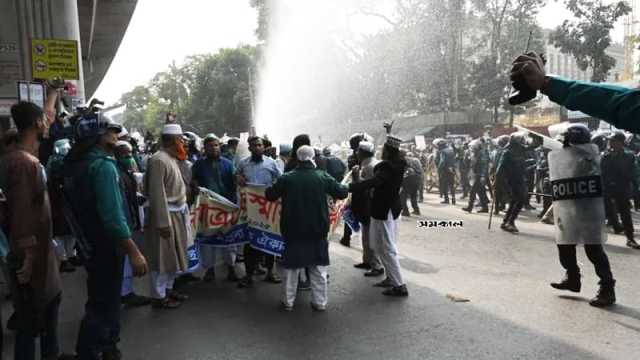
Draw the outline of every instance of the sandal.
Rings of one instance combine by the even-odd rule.
[[[274,273],[267,275],[267,277],[265,277],[264,281],[267,282],[275,284],[279,284],[283,282],[282,281],[280,277],[276,274],[272,274]]]
[[[179,302],[183,302],[189,300],[189,296],[178,292],[174,290],[170,290],[167,295],[169,298],[175,300]]]

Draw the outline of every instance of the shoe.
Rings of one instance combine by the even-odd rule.
[[[413,215],[420,216],[421,214],[419,210],[414,210],[412,213]]]
[[[383,291],[382,294],[386,296],[399,297],[407,297],[409,294],[406,285],[401,285],[399,286],[395,286]]]
[[[207,283],[214,282],[215,280],[215,270],[214,268],[211,268],[207,269],[205,274],[203,278],[203,281]]]
[[[293,311],[293,305],[287,305],[286,303],[282,302],[280,304],[280,309],[284,311],[289,312]]]
[[[253,288],[253,278],[248,276],[243,278],[238,282],[237,288]]]
[[[524,209],[529,210],[536,210],[536,207],[533,206],[529,204],[525,204],[527,205],[524,205]]]
[[[577,293],[581,291],[581,282],[580,275],[569,276],[567,273],[564,278],[560,282],[556,283],[551,283],[550,286],[556,289],[561,290],[566,290]]]
[[[519,233],[519,231],[515,225],[513,224],[502,224],[501,227],[502,230],[512,233]]]
[[[449,204],[449,200],[447,199],[446,199],[442,201],[441,200],[440,204]]]
[[[371,269],[364,274],[365,277],[375,277],[384,275],[384,269],[382,268],[378,269]]]
[[[640,249],[640,244],[638,244],[634,239],[630,239],[628,240],[627,241],[626,246],[631,248],[634,249]]]
[[[350,239],[344,237],[338,242],[342,245],[346,247],[350,247]]]
[[[403,211],[401,215],[404,217],[410,217],[410,213],[407,211]]]
[[[75,266],[69,261],[62,261],[60,264],[59,270],[60,272],[69,273],[75,272],[76,270]]]
[[[618,235],[623,233],[625,231],[622,229],[614,229],[614,234]]]
[[[282,281],[280,277],[276,274],[274,273],[270,273],[265,277],[264,281],[267,282],[275,284],[279,284],[283,282]]]
[[[325,312],[326,310],[326,306],[324,305],[314,304],[316,303],[311,302],[310,304],[313,311],[316,312]]]
[[[298,284],[297,291],[307,291],[311,290],[311,288],[310,281],[308,280],[304,281],[300,281]]]
[[[470,213],[472,212],[472,208],[470,207],[465,207],[461,209],[464,211]]]
[[[353,265],[354,267],[354,268],[367,270],[371,269],[371,266],[368,264],[364,263],[361,263]]]
[[[233,266],[229,266],[229,269],[228,274],[226,280],[230,282],[235,282],[239,281],[239,279]]]
[[[121,303],[126,306],[129,307],[139,307],[146,306],[151,304],[151,298],[144,296],[138,295],[133,292],[121,297]]]
[[[616,301],[615,290],[615,281],[608,283],[603,283],[601,280],[599,284],[600,285],[599,289],[595,297],[589,301],[589,305],[596,307],[605,307],[613,305]]]
[[[157,309],[175,309],[179,308],[182,304],[181,302],[176,300],[169,297],[165,297],[164,299],[152,299],[152,308]]]
[[[264,269],[260,266],[258,266],[254,271],[254,275],[263,275],[267,274],[267,270]]]
[[[105,351],[103,351],[102,356],[102,360],[121,360],[122,358],[122,354],[120,350],[116,349],[115,350]]]
[[[384,280],[374,284],[373,286],[376,287],[390,288],[393,287],[393,286],[390,279],[389,278],[385,278]]]
[[[190,297],[188,295],[184,294],[172,289],[173,290],[167,290],[168,292],[167,296],[172,299],[180,302],[184,302],[188,300],[189,300]]]
[[[451,202],[452,205],[456,205],[456,200],[454,199],[452,199]]]
[[[500,227],[502,230],[507,231],[507,225],[509,224],[505,223],[502,223]]]
[[[481,208],[481,209],[476,212],[478,213],[488,213],[489,211],[490,210],[486,207],[485,207]]]

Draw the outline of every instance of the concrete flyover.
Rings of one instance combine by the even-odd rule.
[[[81,60],[80,78],[75,84],[77,89],[76,102],[83,102],[94,94],[115,57],[137,4],[137,0],[2,0],[0,4],[0,117],[7,117],[6,111],[8,104],[17,99],[16,82],[20,80],[32,80],[31,63],[31,39],[62,39],[79,41],[79,56]]]

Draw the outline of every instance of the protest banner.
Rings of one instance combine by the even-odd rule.
[[[249,184],[241,190],[241,209],[245,208],[247,221],[246,234],[252,247],[265,253],[278,256],[282,256],[285,247],[280,231],[281,201],[271,202],[266,199],[265,194],[266,186]]]

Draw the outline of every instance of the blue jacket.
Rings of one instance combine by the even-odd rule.
[[[217,162],[217,167],[213,167],[213,161],[205,157],[196,161],[192,168],[192,178],[198,185],[221,195],[232,202],[236,203],[236,185],[234,179],[235,170],[232,162],[224,157],[221,156]]]

